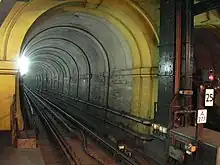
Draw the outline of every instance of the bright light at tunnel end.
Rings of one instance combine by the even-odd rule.
[[[18,60],[18,66],[21,77],[22,76],[28,73],[29,63],[30,63],[28,57],[25,56],[21,56]]]

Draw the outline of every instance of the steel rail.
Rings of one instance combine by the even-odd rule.
[[[124,159],[122,160],[125,161],[131,164],[132,165],[137,165],[137,163],[132,160],[133,159],[128,158],[125,154],[120,151],[119,151],[114,147],[112,146],[99,136],[95,133],[85,126],[79,121],[75,118],[57,106],[47,99],[32,91],[25,86],[24,86],[26,90],[33,92],[33,93],[46,102],[57,110],[62,114],[67,117],[73,122],[80,127],[81,127],[81,129],[85,131],[90,134],[90,135],[94,137],[101,143],[107,147],[118,156]]]
[[[148,126],[152,126],[152,124],[155,124],[153,119],[151,120],[147,120],[143,118],[132,115],[129,114],[123,111],[119,111],[108,108],[98,105],[88,102],[87,102],[83,100],[67,96],[68,95],[62,94],[58,94],[65,97],[82,103],[93,107],[98,109],[103,110],[118,116],[131,120],[144,125]],[[56,92],[48,91],[43,91],[37,90],[44,93],[48,93],[48,92],[50,93],[57,94]]]
[[[53,135],[57,143],[61,149],[66,159],[69,164],[69,165],[73,165],[73,162],[76,165],[77,165],[77,163],[73,157],[69,149],[67,144],[65,144],[65,141],[62,136],[56,128],[56,127],[52,121],[49,118],[46,114],[41,108],[39,104],[39,102],[42,103],[39,99],[35,97],[37,99],[35,100],[33,99],[30,94],[26,94],[26,99],[30,101],[29,102],[33,104],[34,101],[35,109],[37,111],[40,118],[43,119],[44,122],[48,128],[48,129]],[[41,106],[45,106],[45,104],[41,104]]]
[[[72,127],[69,127],[64,121],[64,119],[63,119],[57,114],[48,106],[42,101],[40,101],[40,98],[39,100],[47,109],[48,110],[49,110],[52,115],[58,119],[67,130],[73,133],[75,133]],[[83,133],[82,132],[81,130],[80,132],[83,139],[83,148],[85,153],[90,157],[99,163],[99,164],[104,165],[103,163],[90,153],[89,152],[87,149],[87,147],[85,141],[85,137]]]
[[[127,127],[121,123],[116,124],[116,123],[113,122],[106,119],[104,119],[100,117],[96,116],[92,114],[87,111],[84,111],[86,114],[98,120],[106,123],[116,128],[120,129],[125,132],[129,134],[142,141],[150,141],[152,140],[151,135],[145,136],[146,135],[140,136],[139,134],[132,130]],[[59,100],[60,100],[66,104],[67,104],[73,107],[77,110],[79,111],[83,111],[83,109],[78,107],[79,106],[74,105],[71,103],[67,101],[60,98],[53,98]],[[50,101],[52,101],[51,99]]]

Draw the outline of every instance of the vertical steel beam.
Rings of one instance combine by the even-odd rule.
[[[160,3],[160,36],[159,57],[159,67],[158,88],[158,103],[157,110],[155,118],[157,123],[160,123],[161,125],[168,126],[169,122],[169,114],[170,104],[174,96],[174,92],[175,62],[175,45],[176,17],[176,0],[161,0]]]
[[[182,87],[187,90],[192,90],[193,72],[194,57],[193,52],[193,42],[194,22],[194,16],[192,11],[194,2],[193,0],[182,0],[183,4],[183,25],[182,29],[183,29],[182,33],[184,37],[182,43],[183,43],[182,50],[183,48],[182,69],[183,80],[182,83]],[[186,96],[188,95],[184,96],[184,110],[186,110],[187,111],[192,109],[192,96]],[[186,126],[189,124],[188,121],[189,118],[188,113],[185,113],[184,118],[185,119],[184,124]]]
[[[204,85],[200,85],[198,90],[197,99],[197,110],[201,109],[205,109],[204,105],[204,101],[205,87]],[[204,124],[196,124],[196,132],[195,136],[196,134],[195,138],[196,136],[196,141],[198,141],[202,140],[203,136],[203,132]]]
[[[180,2],[178,1],[176,5],[176,48],[175,53],[176,51],[175,60],[175,80],[174,93],[177,94],[178,94],[179,90],[181,86],[181,71],[182,51],[182,2]]]
[[[193,0],[162,0],[161,3],[160,35],[159,60],[159,78],[158,107],[156,115],[156,121],[164,126],[168,126],[170,121],[170,105],[175,95],[178,94],[178,90],[181,88],[191,90],[192,88],[193,65],[194,63],[193,49],[193,45],[194,17],[192,11],[193,4]],[[191,96],[184,96],[184,107],[186,110],[190,110],[192,103]],[[187,119],[184,123],[187,124]],[[186,113],[186,120],[188,117]],[[179,70],[181,65],[181,71]]]
[[[194,17],[192,13],[193,0],[185,0],[185,7],[186,5],[184,12],[185,10],[185,27],[182,29],[185,29],[186,42],[185,43],[185,85],[185,89],[192,89],[192,84],[193,66],[194,61],[193,54],[193,40],[194,22]]]

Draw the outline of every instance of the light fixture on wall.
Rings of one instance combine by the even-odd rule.
[[[28,57],[24,56],[21,56],[18,60],[18,66],[21,77],[22,76],[26,74],[27,74],[29,67],[30,62],[29,61]]]

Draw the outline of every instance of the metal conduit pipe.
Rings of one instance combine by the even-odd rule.
[[[131,115],[129,115],[124,112],[116,111],[117,110],[112,110],[112,109],[101,106],[88,102],[86,102],[86,101],[75,98],[70,98],[77,101],[78,101],[82,103],[87,104],[96,108],[102,109],[113,114],[115,114],[119,116],[125,117],[126,118],[137,122],[145,125],[150,126],[152,125],[152,122],[148,120],[139,118],[137,117],[135,117]]]
[[[153,122],[155,121],[153,120],[147,120],[139,117],[133,116],[122,111],[121,112],[119,111],[108,108],[98,105],[91,103],[88,102],[77,98],[70,97],[64,94],[60,95],[74,100],[88,105],[99,109],[104,110],[113,114],[123,117],[127,119],[129,119],[138,123],[148,126],[152,126],[152,124],[157,124]],[[56,92],[49,91],[48,92],[54,93]]]
[[[185,3],[185,34],[186,36],[185,41],[186,39],[185,48],[185,70],[185,77],[184,88],[188,90],[192,90],[193,86],[192,87],[193,75],[194,56],[193,49],[193,41],[194,23],[194,17],[192,12],[193,2],[192,0],[186,0]],[[185,110],[190,110],[192,107],[192,97],[190,96],[185,96],[184,103],[184,105],[188,108]],[[189,114],[187,113],[185,115],[185,119],[184,124],[186,127],[189,123],[188,122]]]
[[[96,119],[106,123],[114,127],[118,128],[132,136],[142,141],[151,141],[152,139],[151,140],[150,135],[146,136],[148,135],[145,136],[144,134],[142,137],[142,134],[138,134],[137,132],[133,131],[132,130],[128,128],[124,125],[120,123],[117,124],[104,118],[104,119],[100,117],[96,116],[92,114],[87,111],[86,110],[86,114]],[[64,102],[74,107],[78,110],[83,110],[80,108],[79,107],[67,102]]]

